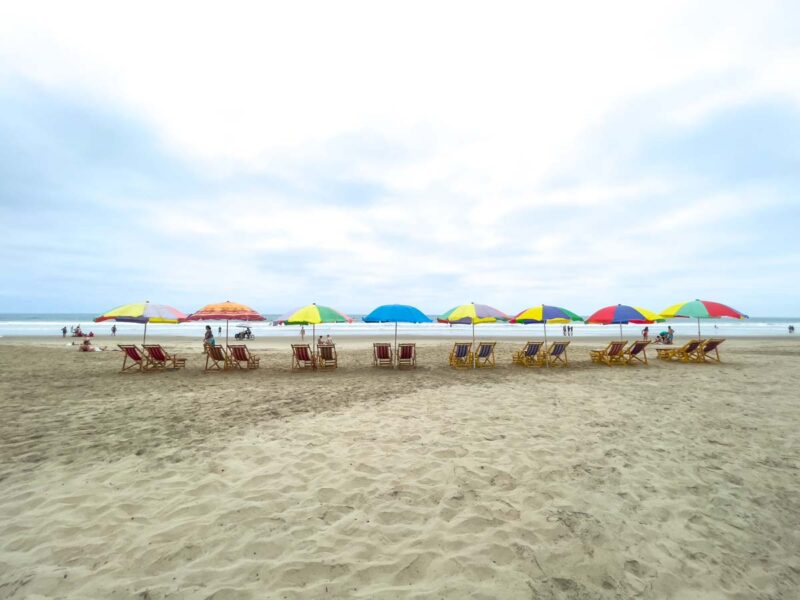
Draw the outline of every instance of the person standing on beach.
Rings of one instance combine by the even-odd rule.
[[[61,331],[62,331],[62,338],[65,338],[66,336],[67,331],[67,327],[65,326],[64,326]]]
[[[115,324],[111,327],[112,336],[116,336],[116,333],[117,329]]]
[[[212,330],[210,325],[206,325],[205,329],[204,340],[204,344],[211,346],[215,346],[215,341]]]
[[[649,328],[647,325],[642,331],[642,337],[644,341],[648,341],[649,333]]]
[[[304,326],[301,326],[300,333],[301,341],[304,341],[306,331],[305,333],[305,331]]]
[[[222,332],[221,327],[220,325],[218,328],[218,335],[221,335]]]

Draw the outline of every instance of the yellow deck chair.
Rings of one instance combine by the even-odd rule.
[[[699,351],[701,346],[706,340],[691,340],[679,348],[661,348],[657,349],[657,355],[659,359],[666,360],[678,360],[682,362],[703,362],[703,358]]]
[[[700,346],[699,353],[703,361],[720,363],[721,361],[719,356],[718,347],[726,340],[722,338],[710,338]]]
[[[625,358],[624,353],[627,342],[620,340],[610,342],[606,348],[598,350],[591,350],[590,355],[592,362],[603,363],[609,366],[616,364],[624,364],[626,359]]]
[[[475,354],[475,366],[478,368],[496,368],[495,351],[496,342],[480,342]]]
[[[633,364],[633,361],[638,361],[645,365],[649,365],[646,353],[646,347],[652,342],[649,340],[638,340],[632,342],[630,346],[624,350],[625,365],[629,365]]]
[[[512,356],[512,364],[517,364],[528,367],[536,366],[540,366],[542,365],[540,352],[544,343],[543,341],[528,341],[523,349],[518,351],[515,351]]]
[[[455,342],[449,356],[449,363],[452,368],[468,368],[472,366],[473,356],[471,349],[472,345],[471,342]]]
[[[564,367],[568,366],[567,348],[570,343],[569,341],[559,341],[551,344],[549,348],[545,351],[544,360],[550,367],[560,366]]]

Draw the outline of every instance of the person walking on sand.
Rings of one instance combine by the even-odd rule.
[[[116,336],[116,333],[117,329],[115,324],[111,327],[112,336]]]
[[[65,338],[67,333],[67,327],[65,326],[61,329],[62,333],[62,338]]]
[[[642,337],[644,341],[648,341],[649,333],[649,328],[647,325],[642,331]]]
[[[304,340],[306,332],[305,331],[304,326],[301,326],[300,333],[301,341],[305,341]]]
[[[210,325],[206,325],[205,329],[204,340],[204,344],[211,346],[215,346],[215,339],[213,335],[213,332]]]

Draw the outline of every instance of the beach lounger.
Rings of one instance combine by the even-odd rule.
[[[153,364],[149,357],[135,345],[120,345],[117,346],[124,352],[124,358],[121,372],[144,371],[153,369]]]
[[[309,370],[316,369],[316,361],[309,345],[305,344],[292,344],[292,370]]]
[[[613,364],[625,364],[626,359],[624,353],[627,342],[625,341],[613,341],[609,343],[605,349],[597,350],[591,350],[590,352],[591,362],[603,363],[609,366]]]
[[[465,343],[455,342],[449,356],[449,363],[452,368],[466,368],[471,367],[472,363],[473,355],[471,351],[472,343]]]
[[[476,368],[496,368],[495,351],[496,342],[480,342],[475,354],[475,364]]]
[[[373,343],[373,366],[380,367],[386,367],[393,368],[393,359],[391,345],[388,343]]]
[[[544,356],[544,360],[550,367],[561,366],[565,367],[568,366],[567,352],[567,348],[570,343],[569,341],[553,342],[545,352]]]
[[[228,345],[228,349],[231,362],[235,367],[250,369],[255,369],[259,367],[260,357],[251,353],[245,344],[236,344],[234,345]]]
[[[322,370],[329,369],[336,369],[338,366],[338,359],[336,349],[334,344],[326,344],[317,346],[317,367]]]
[[[207,372],[211,370],[228,370],[236,367],[228,354],[222,346],[213,345],[206,345],[206,362],[204,371]]]
[[[412,368],[416,367],[416,360],[415,343],[404,343],[398,345],[397,362],[398,368]]]
[[[726,339],[715,338],[711,338],[700,345],[699,352],[700,356],[704,362],[721,362],[719,355],[718,348]]]
[[[180,358],[175,355],[171,355],[160,345],[152,345],[144,344],[143,347],[145,351],[148,355],[155,369],[174,369],[185,368],[186,362],[186,358]]]
[[[543,341],[529,341],[522,350],[514,352],[512,356],[512,364],[517,364],[528,367],[536,366],[542,364],[541,361],[540,351],[544,343]]]
[[[666,360],[679,360],[682,362],[704,362],[700,351],[700,347],[706,340],[691,340],[679,348],[672,348],[668,349],[662,348],[657,349],[657,355],[659,359]]]
[[[633,364],[633,361],[637,361],[647,365],[649,364],[646,353],[646,348],[652,341],[638,340],[632,342],[630,346],[624,350],[623,354],[625,359],[625,364],[628,365]]]

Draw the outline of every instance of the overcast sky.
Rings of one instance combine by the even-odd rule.
[[[697,298],[721,301],[752,315],[800,315],[800,34],[800,3],[730,2],[494,3],[216,3],[131,3],[4,3],[0,15],[0,312],[99,312],[123,303],[148,299],[190,312],[211,301],[235,300],[272,314],[314,301],[357,314],[384,303],[410,303],[432,314],[471,300],[512,312],[540,303],[560,305],[585,314],[607,304],[628,303],[658,310],[679,301]]]

